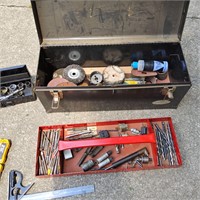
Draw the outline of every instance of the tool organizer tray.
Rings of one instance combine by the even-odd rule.
[[[114,121],[89,123],[46,126],[39,127],[38,134],[38,141],[36,159],[36,169],[35,173],[37,177],[46,177],[72,175],[77,175],[114,172],[142,170],[179,167],[182,165],[182,161],[172,120],[170,117],[163,118],[122,120]],[[76,137],[83,137],[80,135],[76,136],[72,136],[72,131],[76,131],[78,130],[92,130],[91,132],[96,134],[93,138],[85,139],[79,139]],[[78,164],[81,158],[88,148],[92,147],[92,149],[99,147],[99,146],[103,146],[102,150],[95,156],[87,155],[81,165]],[[106,157],[112,157],[111,162],[99,169],[97,159],[109,151],[113,152]],[[117,166],[111,167],[118,161],[130,155],[133,155],[129,160]],[[100,137],[99,135],[102,130],[107,130],[109,133],[109,138]],[[64,150],[70,150],[71,155],[68,159],[64,159]],[[90,167],[88,165],[92,161],[94,166]],[[120,148],[118,154],[116,150],[118,146]],[[146,130],[142,134],[142,127]],[[137,156],[132,154],[136,152]],[[140,150],[142,153],[137,154]]]

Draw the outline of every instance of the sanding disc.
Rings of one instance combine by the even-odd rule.
[[[57,87],[72,87],[77,86],[77,85],[71,82],[64,82],[59,84],[58,83]]]
[[[69,81],[63,78],[54,78],[56,79],[52,79],[48,84],[47,87],[57,87],[58,84],[64,83],[68,83]]]
[[[104,83],[110,85],[116,84],[120,84],[124,82],[125,77],[125,73],[124,72],[120,67],[112,65],[113,66],[110,66],[106,67],[104,71],[103,72]]]
[[[157,74],[157,72],[152,72],[142,71],[134,70],[134,68],[131,72],[131,74],[135,77],[150,77],[158,75]]]
[[[74,64],[67,66],[63,71],[63,77],[69,81],[75,83],[75,84],[79,84],[83,82],[85,78],[85,72],[81,66]]]

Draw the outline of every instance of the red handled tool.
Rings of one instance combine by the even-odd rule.
[[[61,151],[68,149],[79,148],[84,148],[96,146],[106,146],[113,145],[128,144],[147,143],[156,143],[156,139],[154,134],[152,132],[151,134],[145,135],[136,136],[118,137],[107,138],[95,139],[84,140],[70,141],[59,141],[59,145],[58,150]]]

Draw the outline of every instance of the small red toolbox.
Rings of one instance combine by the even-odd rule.
[[[172,120],[169,116],[164,118],[140,119],[123,120],[102,122],[74,124],[43,126],[39,127],[38,134],[38,139],[36,159],[36,177],[42,177],[87,174],[111,172],[130,171],[149,169],[172,168],[182,166],[182,161]]]

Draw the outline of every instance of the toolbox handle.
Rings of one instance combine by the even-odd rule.
[[[147,143],[156,143],[155,133],[154,135],[154,133],[150,133],[152,134],[137,136],[118,137],[107,138],[95,139],[86,140],[70,141],[64,141],[60,140],[58,150],[61,151],[69,149],[78,148],[83,148],[97,146],[106,146],[113,145],[128,144]]]

